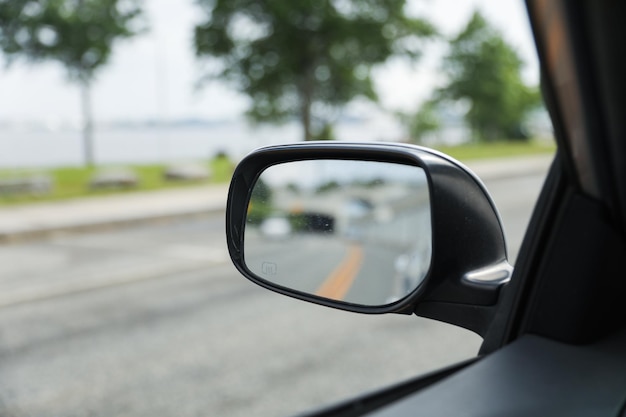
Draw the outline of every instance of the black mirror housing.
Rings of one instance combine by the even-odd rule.
[[[467,168],[457,161],[436,151],[411,145],[384,143],[309,142],[262,148],[251,153],[240,162],[233,175],[229,191],[226,215],[226,231],[228,248],[233,263],[242,274],[257,284],[277,292],[313,303],[360,313],[391,313],[414,314],[453,323],[483,334],[495,308],[501,287],[510,279],[512,269],[507,260],[506,244],[500,219],[495,206],[482,182]],[[251,272],[244,263],[244,241],[246,213],[254,185],[263,171],[276,164],[317,159],[336,160],[371,161],[409,165],[422,168],[426,175],[430,196],[430,207],[432,227],[432,257],[429,271],[422,284],[409,295],[392,303],[381,306],[365,306],[316,296],[271,283]]]

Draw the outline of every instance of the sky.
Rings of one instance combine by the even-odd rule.
[[[192,0],[146,0],[145,4],[150,30],[141,36],[117,44],[109,64],[99,73],[92,93],[95,122],[159,120],[163,121],[191,118],[215,120],[238,120],[247,107],[248,99],[220,81],[214,81],[198,90],[197,82],[201,75],[200,65],[195,59],[192,48],[192,27],[203,18]],[[58,64],[52,62],[33,64],[17,62],[9,67],[0,66],[0,122],[21,123],[38,122],[52,128],[69,125],[76,126],[80,121],[80,97],[78,87],[67,80],[65,70]],[[477,7],[503,34],[506,40],[515,47],[527,66],[523,74],[526,82],[536,84],[538,80],[537,59],[524,5],[522,0],[479,0],[463,2],[459,0],[409,0],[410,12],[431,19],[445,35],[453,35],[463,27]],[[410,111],[416,109],[435,87],[443,82],[438,68],[442,47],[432,47],[426,50],[421,62],[413,66],[401,59],[393,59],[374,70],[375,84],[383,109]],[[355,113],[374,111],[371,104],[355,103],[348,111]]]

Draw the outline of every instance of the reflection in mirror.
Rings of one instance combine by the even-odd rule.
[[[269,167],[260,176],[253,189],[248,207],[245,232],[244,255],[247,268],[260,278],[281,286],[335,300],[370,306],[384,305],[405,297],[419,286],[430,267],[432,243],[429,196],[426,176],[422,168],[413,166],[383,162],[340,160],[311,160],[285,163]]]

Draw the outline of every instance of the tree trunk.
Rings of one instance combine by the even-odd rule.
[[[93,133],[93,125],[91,107],[91,87],[89,79],[86,78],[80,81],[81,95],[82,117],[83,128],[82,129],[84,162],[85,166],[92,167],[94,164]]]
[[[312,70],[308,70],[306,75],[299,86],[300,106],[300,117],[303,130],[303,140],[308,141],[312,140],[311,123],[311,113],[313,90],[313,85],[312,78],[314,75]]]
[[[301,120],[303,131],[303,140],[308,141],[312,140],[311,125],[311,98],[304,95],[303,94],[301,108]]]
[[[305,110],[303,109],[302,117],[303,133],[303,140],[306,141],[311,141],[312,139],[311,129],[310,116],[310,110]]]

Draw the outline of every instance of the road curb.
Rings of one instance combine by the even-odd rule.
[[[69,233],[114,229],[131,225],[151,224],[205,216],[225,211],[228,184],[211,185],[115,195],[5,207],[0,208],[0,244],[7,244]]]
[[[206,209],[183,211],[163,214],[140,216],[122,219],[111,219],[78,224],[71,224],[48,227],[9,231],[0,231],[0,244],[13,244],[36,239],[47,238],[59,235],[72,233],[91,232],[112,230],[130,225],[136,226],[141,225],[147,225],[163,223],[169,223],[181,220],[196,219],[200,219],[207,216],[220,213],[224,211],[225,207],[215,207]]]

